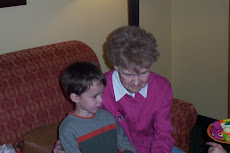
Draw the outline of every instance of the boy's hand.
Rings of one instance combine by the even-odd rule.
[[[209,144],[210,146],[208,150],[208,153],[227,153],[223,147],[219,144],[212,142],[207,142],[208,146]]]
[[[54,147],[53,152],[54,153],[65,153],[64,149],[61,144],[60,140],[57,140],[57,141]]]

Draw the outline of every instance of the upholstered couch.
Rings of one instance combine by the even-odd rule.
[[[66,66],[75,61],[88,61],[100,65],[97,56],[91,48],[85,44],[79,41],[66,41],[68,42],[63,42],[39,47],[12,52],[0,55],[0,145],[7,144],[11,144],[16,147],[21,147],[23,153],[51,152],[52,148],[58,137],[57,129],[59,124],[69,111],[73,110],[73,104],[68,101],[64,96],[59,85],[59,76],[62,69]],[[178,99],[174,99],[171,111],[172,124],[174,129],[173,136],[175,140],[175,145],[188,153],[189,145],[190,132],[196,120],[197,113],[192,104],[182,101]]]

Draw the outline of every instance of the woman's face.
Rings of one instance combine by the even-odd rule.
[[[115,70],[119,73],[120,80],[122,84],[128,91],[132,93],[136,93],[140,91],[143,87],[145,87],[148,82],[149,77],[150,73],[150,69],[148,68],[141,68],[139,72],[140,73],[136,73],[133,69],[125,69],[120,66],[114,66]]]

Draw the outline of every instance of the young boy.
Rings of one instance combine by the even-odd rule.
[[[104,88],[106,84],[106,80],[102,72],[94,65],[90,63],[84,62],[76,62],[66,68],[63,72],[61,76],[61,83],[64,91],[66,95],[71,101],[75,103],[75,110],[69,113],[67,117],[63,120],[59,128],[59,137],[62,145],[66,153],[81,153],[79,152],[88,153],[116,153],[120,152],[125,153],[136,153],[136,151],[125,134],[122,128],[113,116],[112,114],[107,111],[100,108],[102,104],[103,100],[102,96]]]

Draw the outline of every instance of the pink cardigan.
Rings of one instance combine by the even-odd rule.
[[[107,110],[111,112],[120,124],[121,124],[130,140],[135,147],[138,153],[157,153],[159,152],[170,153],[174,144],[174,140],[171,135],[173,131],[170,121],[170,110],[172,102],[173,97],[171,85],[167,79],[155,73],[151,72],[148,83],[148,89],[147,98],[144,98],[141,94],[137,93],[135,97],[133,98],[127,94],[116,103],[115,99],[112,82],[112,77],[113,71],[110,71],[105,74],[107,80],[107,84],[103,94],[104,101],[102,107]]]

